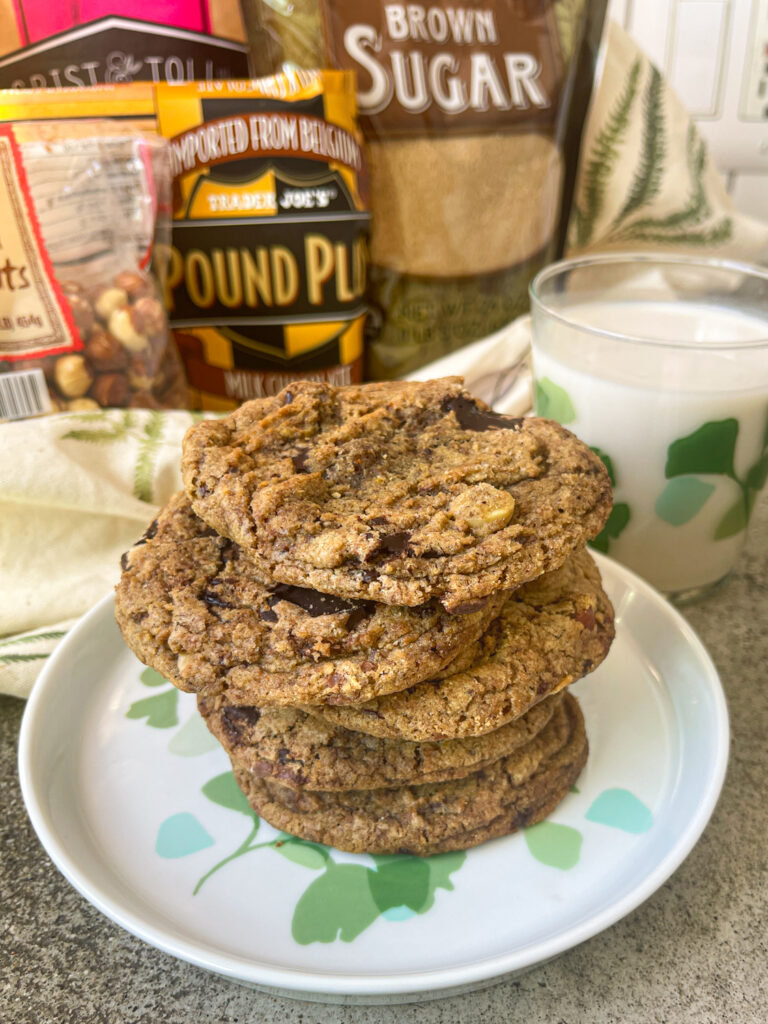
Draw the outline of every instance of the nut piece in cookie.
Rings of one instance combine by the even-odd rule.
[[[116,591],[116,617],[126,641],[138,657],[182,689],[212,697],[224,694],[229,704],[266,706],[340,704],[372,699],[434,676],[481,636],[503,604],[504,594],[494,595],[471,613],[451,616],[436,602],[412,608],[388,606],[365,600],[343,598],[290,584],[277,584],[264,578],[238,546],[215,532],[195,515],[185,494],[175,496],[137,545],[123,557],[123,575]]]
[[[185,486],[196,513],[213,528],[237,542],[266,577],[340,596],[413,606],[437,597],[448,610],[458,610],[502,589],[512,589],[562,564],[571,552],[601,530],[611,509],[611,489],[605,466],[591,450],[556,422],[536,418],[518,419],[494,413],[466,392],[457,378],[424,382],[393,382],[336,388],[319,383],[297,382],[273,398],[251,401],[221,421],[196,424],[185,436],[182,468]]]

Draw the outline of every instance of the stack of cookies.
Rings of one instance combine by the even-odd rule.
[[[566,687],[601,663],[613,639],[613,612],[584,543],[600,531],[612,506],[609,480],[600,459],[565,429],[545,419],[515,419],[493,413],[451,378],[423,383],[385,383],[338,388],[310,382],[295,383],[275,397],[251,401],[223,420],[200,422],[185,437],[182,467],[186,492],[175,496],[126,557],[116,599],[116,618],[133,652],[183,690],[197,693],[199,710],[230,756],[236,780],[254,808],[270,824],[298,836],[354,852],[427,854],[471,846],[542,819],[563,799],[586,762],[587,742],[581,711]]]

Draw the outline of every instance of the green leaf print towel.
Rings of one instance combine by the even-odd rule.
[[[120,556],[138,539],[163,503],[182,486],[179,468],[182,436],[196,416],[190,412],[116,409],[51,415],[47,417],[0,424],[0,581],[0,692],[26,697],[45,661],[76,619],[112,589],[120,574]]]

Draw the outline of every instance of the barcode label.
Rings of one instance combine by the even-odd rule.
[[[52,406],[43,371],[37,368],[31,370],[0,374],[0,420],[15,420],[52,412]]]

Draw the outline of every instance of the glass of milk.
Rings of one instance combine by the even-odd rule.
[[[754,502],[768,475],[768,270],[724,260],[637,253],[586,257],[554,263],[540,272],[531,285],[533,341],[532,347],[536,413],[560,421],[597,451],[611,473],[615,499],[611,518],[593,545],[633,569],[673,599],[683,601],[702,596],[729,574],[742,548]]]

